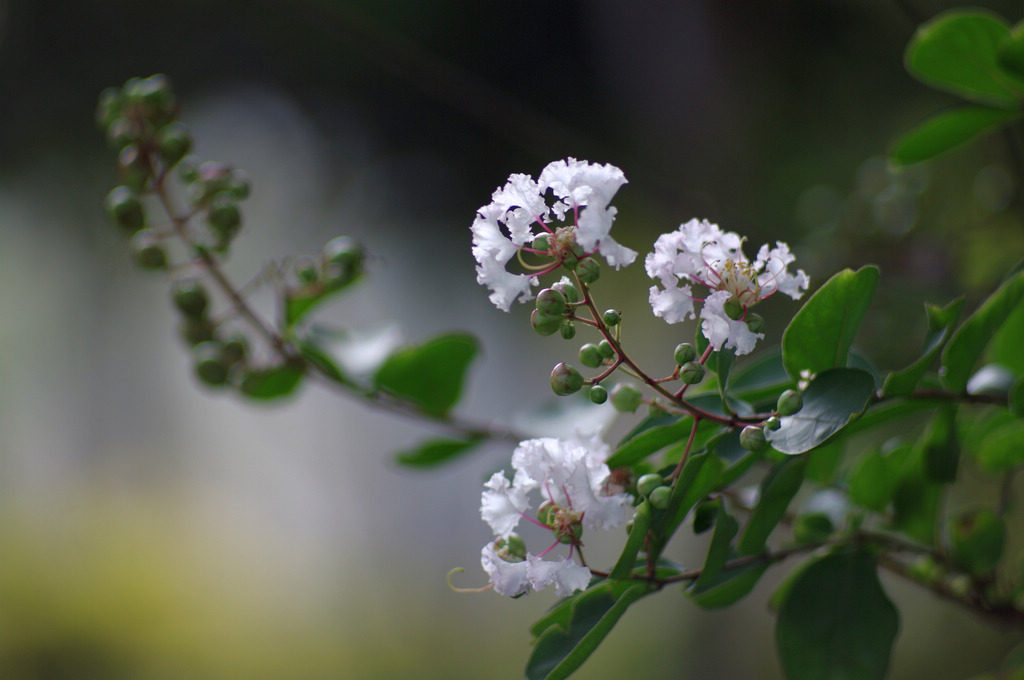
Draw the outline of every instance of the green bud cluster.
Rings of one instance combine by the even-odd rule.
[[[702,381],[705,375],[705,367],[701,364],[695,361],[690,361],[681,366],[680,371],[680,378],[685,384],[689,385],[696,384]]]
[[[674,349],[674,358],[677,365],[682,366],[694,361],[697,357],[696,347],[689,343],[681,343]]]

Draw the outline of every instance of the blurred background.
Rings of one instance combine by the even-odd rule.
[[[475,211],[513,171],[536,175],[548,162],[570,156],[621,166],[630,182],[617,196],[616,240],[645,254],[657,236],[700,216],[761,242],[786,239],[816,286],[840,267],[879,263],[883,282],[860,344],[887,370],[912,359],[924,330],[923,301],[945,303],[966,289],[970,304],[990,290],[1024,251],[1019,169],[1000,134],[923,167],[892,171],[883,158],[891,139],[951,100],[910,79],[902,67],[902,51],[919,23],[954,4],[935,0],[843,0],[624,2],[345,0],[246,0],[139,2],[128,0],[0,0],[0,676],[12,680],[218,678],[519,678],[531,647],[528,626],[555,601],[551,592],[511,601],[491,593],[455,595],[444,584],[449,568],[466,567],[457,585],[483,585],[478,550],[491,536],[478,511],[482,479],[507,464],[510,447],[495,446],[440,471],[418,474],[395,466],[392,454],[434,433],[311,386],[288,401],[261,408],[199,386],[177,332],[165,277],[139,272],[102,212],[102,198],[114,183],[113,156],[92,122],[97,94],[105,87],[162,71],[172,79],[201,156],[248,170],[255,187],[227,271],[244,283],[270,259],[315,252],[331,237],[347,233],[370,251],[368,280],[322,313],[325,322],[419,341],[444,330],[469,329],[484,343],[461,413],[487,422],[548,397],[549,366],[574,354],[576,345],[533,335],[525,307],[499,313],[474,281],[469,230]],[[729,611],[704,613],[674,591],[638,603],[579,675],[588,678],[778,678],[767,599],[780,572]],[[1015,638],[887,578],[903,617],[891,678],[963,678],[996,666]],[[630,317],[628,345],[650,366],[671,365],[671,347],[694,331]],[[639,265],[598,282],[601,305],[645,310],[649,283]],[[778,299],[765,309],[774,343],[798,303]],[[1018,22],[1020,4],[977,2]],[[678,559],[700,559],[681,544]]]

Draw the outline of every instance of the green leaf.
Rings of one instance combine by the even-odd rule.
[[[761,482],[757,504],[753,509],[738,543],[738,553],[745,555],[758,554],[764,550],[767,539],[784,515],[789,503],[799,490],[803,482],[806,463],[806,459],[802,457],[792,457],[775,466]]]
[[[423,468],[434,467],[448,462],[466,453],[483,441],[479,438],[460,439],[454,438],[440,438],[423,442],[417,447],[397,453],[396,460],[399,464],[408,467]]]
[[[552,625],[538,636],[526,667],[526,679],[531,680],[557,680],[567,677],[581,666],[603,640],[628,607],[651,591],[647,584],[633,584],[620,593],[616,593],[609,583],[605,582],[591,588],[572,598],[567,626]]]
[[[676,529],[696,503],[702,499],[710,492],[719,486],[725,463],[715,455],[705,454],[692,454],[685,464],[677,482],[674,486],[665,511],[652,522],[652,538],[649,554],[656,560]]]
[[[1024,352],[1022,348],[1021,338],[1024,338],[1024,304],[1018,304],[1014,310],[1009,314],[993,337],[988,349],[987,362],[1001,365],[1010,369],[1017,375],[1024,375]]]
[[[353,385],[352,381],[348,379],[340,369],[334,359],[330,356],[317,344],[309,339],[296,343],[302,357],[317,369],[321,374],[338,383],[345,385]]]
[[[882,389],[884,396],[899,396],[912,394],[923,376],[948,340],[963,308],[964,301],[962,297],[955,300],[944,308],[926,304],[926,311],[929,321],[929,331],[926,337],[922,356],[905,369],[893,373],[888,376]]]
[[[1024,464],[1024,421],[1018,420],[1013,420],[989,432],[982,440],[973,454],[982,468],[987,471],[998,474],[1006,473],[1018,466]]]
[[[650,503],[645,501],[637,507],[632,520],[633,524],[627,538],[626,544],[620,556],[610,574],[610,579],[626,579],[632,574],[639,551],[643,548],[647,534],[651,524],[652,516]]]
[[[1008,396],[1009,400],[1008,406],[1011,413],[1019,418],[1024,418],[1024,376],[1017,379],[1011,387],[1010,392]]]
[[[742,370],[734,373],[731,378],[729,388],[731,395],[753,404],[774,404],[781,392],[794,386],[794,382],[787,373],[782,360],[781,348],[775,348],[759,355],[753,362],[745,364]]]
[[[863,507],[876,512],[884,512],[891,500],[895,491],[897,481],[893,467],[890,463],[889,457],[876,450],[870,452],[859,461],[850,474],[847,480],[848,495],[851,501]]]
[[[846,368],[837,368],[820,372],[803,393],[803,406],[795,415],[782,417],[780,429],[767,432],[767,438],[774,448],[783,453],[794,454],[806,452],[820,445],[839,432],[866,408],[874,392],[874,381],[870,374],[860,369]]]
[[[290,395],[301,383],[305,371],[301,365],[288,364],[277,367],[251,371],[244,375],[238,390],[247,397],[258,400],[266,400],[279,398]]]
[[[1003,70],[1024,80],[1024,21],[1012,28],[1009,35],[1002,39],[997,50],[997,56],[999,64]]]
[[[427,414],[436,418],[444,418],[461,397],[465,375],[469,365],[478,352],[478,342],[473,336],[461,332],[436,337],[420,345],[401,349],[392,354],[377,371],[374,380],[377,389],[414,403]]]
[[[888,152],[892,162],[904,165],[908,165],[929,160],[970,141],[979,136],[1020,117],[1021,111],[971,104],[964,104],[946,110],[934,115],[902,135]]]
[[[315,307],[329,298],[360,280],[361,276],[354,276],[340,279],[331,279],[327,281],[318,281],[285,291],[284,304],[283,304],[286,328],[292,328]]]
[[[879,270],[873,266],[866,266],[855,272],[848,269],[837,273],[812,295],[794,317],[785,331],[782,344],[783,362],[791,378],[798,381],[802,370],[818,373],[830,368],[846,366],[850,347],[871,302],[878,282]]]
[[[994,334],[1010,316],[1024,301],[1024,272],[1018,272],[1006,281],[974,312],[954,334],[942,354],[942,382],[947,389],[956,393],[962,393],[965,389],[971,373]]]
[[[946,404],[936,412],[928,427],[922,435],[922,444],[924,448],[924,469],[926,478],[930,481],[944,483],[952,483],[956,481],[960,455],[960,448],[957,439],[955,426],[956,406],[952,404]]]
[[[606,462],[609,468],[614,468],[630,466],[642,460],[656,451],[687,438],[693,426],[693,417],[681,417],[673,415],[668,416],[655,416],[658,422],[670,422],[670,424],[657,425],[645,430],[634,436],[623,444]]]
[[[815,561],[799,573],[795,581],[789,584],[779,609],[776,630],[776,646],[787,680],[882,680],[886,675],[892,646],[899,628],[899,614],[879,583],[875,561],[871,555],[861,552],[842,552],[827,555]]]
[[[714,609],[731,605],[746,596],[753,588],[770,565],[765,561],[757,561],[751,563],[719,571],[716,576],[705,583],[701,592],[687,591],[687,593],[696,604],[704,609]]]
[[[935,545],[936,522],[943,485],[929,481],[925,474],[924,446],[916,444],[912,446],[901,446],[889,453],[889,462],[896,471],[896,483],[892,503],[893,517],[891,527],[926,545]]]
[[[727,513],[721,498],[716,498],[708,503],[715,510],[714,532],[701,573],[690,589],[691,593],[699,593],[708,589],[709,585],[724,567],[732,552],[731,545],[733,537],[737,534],[739,526],[737,520]]]
[[[739,437],[740,430],[729,427],[721,428],[718,434],[708,440],[707,445],[708,453],[716,456],[727,466],[722,470],[718,483],[718,487],[729,486],[745,473],[756,462],[761,459],[764,451],[749,451],[741,446]]]
[[[978,101],[1010,109],[1020,108],[1020,95],[1024,92],[1024,81],[1004,70],[1000,64],[998,55],[1000,43],[1010,36],[1010,28],[1002,18],[990,13],[977,10],[954,10],[942,14],[921,25],[909,44],[905,54],[905,65],[910,73],[926,84],[972,101]]]

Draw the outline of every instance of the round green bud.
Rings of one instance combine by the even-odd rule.
[[[575,325],[571,319],[565,319],[562,324],[560,330],[562,338],[566,340],[570,340],[575,337],[576,332]]]
[[[239,169],[232,169],[227,182],[226,190],[233,194],[237,199],[242,200],[248,198],[251,192],[251,182],[246,172]],[[360,261],[362,260],[362,256],[360,256]]]
[[[248,353],[248,341],[246,337],[240,334],[233,336],[223,343],[222,354],[225,362],[230,366],[240,362],[244,361]]]
[[[104,204],[109,217],[117,225],[129,233],[133,233],[143,228],[145,224],[145,212],[141,201],[135,191],[124,185],[113,188],[107,195]]]
[[[552,288],[545,288],[539,292],[536,298],[536,308],[541,314],[551,317],[563,316],[568,310],[565,296],[560,292]]]
[[[764,448],[766,444],[766,439],[763,431],[760,427],[754,426],[746,426],[740,433],[740,443],[743,448],[750,451],[758,451]]]
[[[571,272],[576,270],[579,264],[579,259],[578,255],[572,252],[566,252],[562,254],[562,259],[561,266]]]
[[[140,151],[136,144],[129,144],[119,151],[117,163],[121,178],[125,185],[138,192],[142,192],[145,188],[151,174],[151,168],[147,159]]]
[[[667,508],[671,494],[671,488],[667,486],[659,486],[651,491],[649,497],[649,501],[652,507],[659,510],[664,510]]]
[[[798,543],[820,543],[828,540],[835,528],[830,517],[824,513],[813,512],[798,516],[793,526],[794,537]]]
[[[563,294],[568,304],[575,304],[581,301],[581,297],[579,291],[575,285],[567,280],[562,280],[552,285],[551,288]]]
[[[219,386],[226,383],[229,375],[229,368],[223,360],[220,343],[214,341],[200,342],[193,349],[194,366],[196,374],[203,383],[212,386]]]
[[[554,514],[558,507],[552,501],[544,501],[537,510],[537,519],[540,524],[550,527],[554,526],[555,521]]]
[[[637,491],[640,496],[648,496],[657,488],[662,486],[664,481],[661,475],[652,473],[650,474],[646,474],[640,477],[637,482]]]
[[[608,398],[608,391],[602,385],[595,385],[590,388],[589,394],[591,401],[596,404],[604,404]]]
[[[724,305],[724,310],[726,314],[730,319],[737,320],[743,316],[744,311],[743,307],[738,300],[734,298],[730,298]]]
[[[107,140],[111,148],[120,149],[129,144],[136,143],[139,139],[140,135],[138,126],[130,120],[126,118],[116,118],[107,127]]]
[[[703,502],[697,506],[694,511],[693,530],[695,534],[700,534],[706,531],[712,527],[717,519],[719,504],[714,502]]]
[[[681,366],[695,360],[697,356],[696,348],[691,343],[679,343],[675,349],[674,353],[674,357],[676,364]]]
[[[690,361],[681,366],[680,371],[680,379],[686,384],[690,385],[699,383],[705,377],[705,367],[701,364],[695,361]]]
[[[621,321],[621,314],[617,311],[613,309],[610,309],[603,312],[602,319],[606,326],[612,327],[617,326]]]
[[[648,405],[648,414],[651,416],[658,416],[666,414],[667,412],[663,402],[658,398],[654,398]]]
[[[611,402],[617,411],[624,413],[631,413],[636,411],[642,401],[642,394],[638,389],[627,383],[618,383],[611,391],[610,396]]]
[[[168,261],[166,251],[158,234],[148,229],[139,230],[132,238],[130,245],[136,263],[141,269],[156,270],[166,268]]]
[[[598,348],[602,356],[606,359],[612,359],[615,355],[615,351],[613,347],[610,342],[606,339],[602,339],[597,345]]]
[[[745,323],[748,329],[751,333],[760,334],[766,333],[766,323],[763,317],[756,313],[748,312],[744,320]]]
[[[601,365],[604,359],[597,345],[588,343],[581,346],[578,356],[581,364],[591,368],[595,368]]]
[[[176,282],[172,290],[172,297],[175,305],[184,316],[191,318],[200,318],[204,316],[209,304],[209,298],[206,290],[200,281],[193,279],[186,279]]]
[[[580,260],[576,271],[579,278],[584,284],[591,284],[597,281],[600,276],[600,266],[594,257],[587,257]]]
[[[196,318],[184,317],[179,327],[179,333],[188,346],[193,346],[206,341],[212,340],[214,336],[214,327],[211,321],[207,318]]]
[[[173,118],[175,109],[175,98],[168,80],[163,74],[157,74],[138,82],[131,89],[131,98],[133,102],[141,102],[147,119],[157,125],[162,125]],[[125,91],[129,89],[126,83]]]
[[[207,221],[210,227],[217,235],[228,239],[234,235],[241,225],[241,214],[234,196],[228,192],[224,191],[213,196],[207,214]]]
[[[780,419],[775,416],[770,416],[765,422],[765,426],[768,430],[772,431],[776,431],[780,429],[782,424]]]
[[[543,316],[538,310],[534,309],[531,313],[530,322],[535,332],[542,336],[549,336],[559,331],[562,326],[563,318],[561,317]]]
[[[779,416],[788,416],[796,413],[802,409],[802,398],[800,392],[790,389],[786,389],[779,397],[776,410]]]
[[[321,251],[324,260],[329,263],[338,263],[354,271],[362,268],[365,257],[365,252],[362,246],[352,238],[345,236],[340,236],[332,239],[325,244]]]
[[[551,244],[550,237],[546,232],[535,237],[531,243],[531,247],[536,250],[544,252],[549,252],[551,248]]]
[[[178,122],[172,122],[160,128],[156,136],[156,140],[161,158],[168,167],[172,167],[184,158],[192,148],[192,139],[189,129],[185,124]]]
[[[576,368],[563,362],[556,365],[551,374],[550,379],[550,385],[555,394],[561,396],[566,396],[577,392],[582,388],[584,381],[583,377]]]
[[[105,130],[110,126],[112,122],[120,117],[122,105],[120,88],[114,87],[109,87],[102,91],[99,97],[95,116],[97,124],[101,129]]]
[[[199,179],[199,167],[201,162],[198,157],[191,155],[183,158],[178,162],[177,170],[179,178],[186,184],[191,184]]]

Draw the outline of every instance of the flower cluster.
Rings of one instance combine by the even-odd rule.
[[[596,439],[586,442],[549,438],[522,441],[513,454],[514,479],[510,482],[503,472],[495,473],[486,484],[481,499],[481,516],[491,527],[497,539],[482,548],[481,563],[498,593],[508,596],[516,596],[554,584],[557,596],[565,596],[587,587],[592,575],[588,568],[575,562],[572,554],[579,555],[583,529],[609,529],[622,525],[632,498],[613,486],[609,469],[603,462],[608,454],[607,446]],[[554,533],[553,544],[538,555],[527,553],[523,540],[513,532],[522,518]],[[559,544],[569,544],[570,555],[562,559],[548,560],[542,559]],[[543,499],[534,519],[527,514],[531,507],[530,496],[537,490]]]
[[[742,252],[743,239],[734,232],[723,232],[717,225],[694,219],[680,226],[678,230],[661,236],[656,240],[654,252],[646,256],[645,265],[648,275],[662,284],[650,288],[650,302],[655,314],[671,324],[695,317],[694,301],[702,299],[694,297],[691,285],[698,284],[710,289],[700,313],[703,334],[716,351],[724,347],[734,348],[738,355],[749,353],[763,334],[749,322],[748,309],[779,291],[797,300],[809,286],[808,276],[800,269],[795,275],[788,272],[788,267],[795,259],[785,243],[777,242],[775,247],[761,246],[754,261],[750,262]]]
[[[491,203],[480,208],[472,226],[473,240],[472,252],[477,262],[477,282],[491,289],[490,301],[505,312],[517,298],[526,301],[531,285],[537,285],[537,276],[566,264],[571,265],[600,253],[608,264],[617,268],[632,263],[637,253],[617,243],[609,234],[616,212],[608,203],[626,180],[621,170],[611,165],[598,165],[569,158],[548,164],[536,180],[526,174],[512,174],[504,186],[494,191]],[[530,253],[544,260],[540,266],[523,265],[532,273],[515,273],[508,271],[507,266],[512,257],[518,255],[522,264],[522,252]]]

